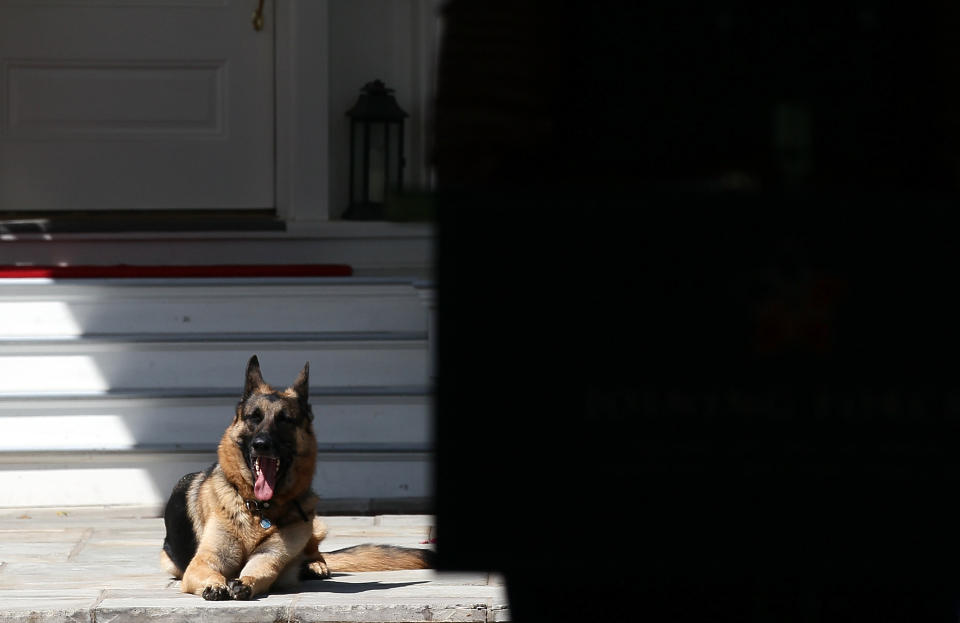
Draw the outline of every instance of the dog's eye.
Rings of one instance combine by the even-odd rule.
[[[249,422],[256,424],[262,421],[263,417],[262,412],[258,409],[247,415],[245,419]]]

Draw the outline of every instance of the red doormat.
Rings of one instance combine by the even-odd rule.
[[[120,265],[104,266],[83,265],[71,266],[0,266],[0,278],[43,278],[66,279],[101,278],[172,278],[239,277],[344,277],[352,275],[352,269],[349,265],[326,264],[293,264],[291,265],[218,265],[156,266]]]

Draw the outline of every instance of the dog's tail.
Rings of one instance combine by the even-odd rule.
[[[433,568],[434,551],[427,549],[402,547],[386,545],[363,544],[334,551],[322,553],[330,572],[352,572],[397,570]]]
[[[401,547],[388,545],[364,544],[333,551],[320,553],[317,560],[309,562],[305,566],[303,575],[304,579],[326,578],[335,572],[356,572],[401,570],[434,568],[435,553],[430,549]]]

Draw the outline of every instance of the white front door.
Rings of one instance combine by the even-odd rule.
[[[250,20],[258,0],[0,0],[0,211],[222,209],[274,208],[274,49],[272,12],[267,12],[264,30],[255,31]]]

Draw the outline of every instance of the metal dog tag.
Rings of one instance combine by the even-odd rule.
[[[271,521],[269,519],[265,518],[261,518],[260,523],[259,521],[260,525],[264,530],[269,529],[272,525]]]

